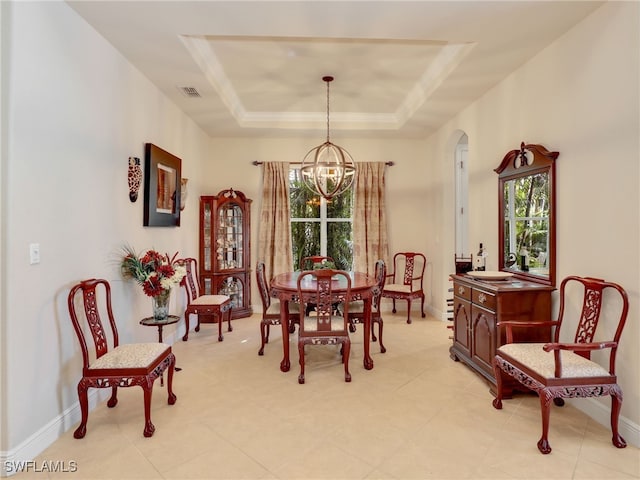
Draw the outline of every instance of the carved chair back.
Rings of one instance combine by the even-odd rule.
[[[96,360],[109,352],[109,335],[111,339],[112,349],[119,345],[118,332],[112,309],[110,284],[104,279],[89,279],[81,282],[73,287],[69,293],[68,302],[70,317],[81,347],[84,369],[88,369],[91,360],[89,354],[86,336],[77,312],[76,300],[80,293],[82,297],[82,305],[84,312],[84,316],[88,325],[95,351]],[[106,331],[100,315],[101,310],[105,313],[111,330],[110,336]],[[104,305],[101,309],[98,301],[98,296],[104,296]]]

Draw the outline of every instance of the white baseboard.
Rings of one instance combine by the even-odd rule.
[[[575,408],[583,412],[594,420],[608,429],[610,429],[610,403],[602,403],[593,398],[585,399],[567,399]],[[640,425],[634,423],[625,417],[621,415],[619,419],[619,434],[626,440],[627,444],[640,448]]]
[[[6,477],[21,472],[25,472],[36,467],[31,463],[35,458],[81,420],[81,412],[79,402],[75,404],[63,412],[12,450],[0,452],[0,477]],[[93,410],[96,406],[110,396],[111,389],[91,389],[88,395],[89,411]]]

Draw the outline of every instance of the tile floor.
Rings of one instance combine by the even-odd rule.
[[[77,462],[77,473],[21,473],[12,478],[153,479],[623,479],[640,478],[640,450],[633,446],[618,450],[610,443],[610,432],[570,405],[552,411],[550,438],[553,453],[542,456],[535,447],[540,434],[538,397],[523,394],[505,402],[502,411],[493,409],[487,384],[467,367],[448,358],[449,333],[444,322],[416,317],[410,326],[401,312],[385,315],[384,337],[387,353],[381,354],[377,343],[371,345],[375,368],[367,372],[362,365],[362,327],[353,335],[350,368],[354,380],[345,384],[337,347],[309,347],[305,385],[298,385],[296,336],[292,335],[292,371],[283,374],[279,369],[282,352],[281,331],[276,327],[262,357],[256,355],[259,347],[259,315],[233,321],[234,330],[218,343],[215,325],[204,325],[199,333],[191,332],[188,342],[176,341],[173,348],[182,371],[174,375],[175,406],[166,404],[166,387],[155,384],[151,418],[157,428],[152,438],[143,438],[143,405],[141,388],[120,389],[118,407],[109,410],[104,402],[90,413],[86,438],[75,441],[72,428],[35,460],[39,462],[62,460]]]

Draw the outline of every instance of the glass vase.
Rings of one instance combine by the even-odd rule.
[[[153,314],[154,320],[159,321],[165,320],[169,314],[170,290],[165,290],[157,296],[152,297]]]

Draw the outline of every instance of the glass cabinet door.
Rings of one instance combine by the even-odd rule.
[[[216,252],[217,270],[241,269],[244,268],[243,259],[243,214],[242,209],[238,204],[229,203],[219,209],[218,216],[218,230]]]
[[[237,278],[233,276],[228,277],[224,278],[219,288],[218,293],[220,294],[229,296],[231,300],[232,308],[236,309],[242,306],[244,302],[244,290],[242,282]]]
[[[212,219],[211,204],[208,203],[203,204],[202,221],[203,249],[202,268],[206,271],[210,271],[212,268],[212,247],[211,249],[212,239],[211,225]]]

